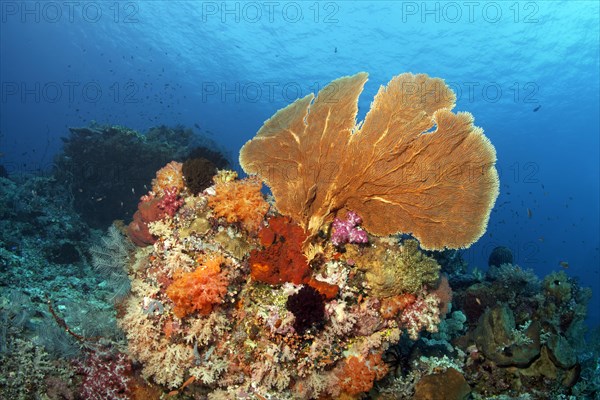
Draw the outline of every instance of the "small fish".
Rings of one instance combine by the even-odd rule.
[[[539,242],[544,242],[544,237],[542,236],[541,235],[538,239]]]
[[[541,109],[541,105],[539,105],[533,109],[533,112],[536,112],[540,110]]]
[[[527,208],[527,214],[529,219],[533,218],[532,217],[532,210],[529,208]]]
[[[94,201],[99,202],[105,199],[104,198],[104,197],[100,197],[98,198]]]
[[[337,47],[334,48],[334,53],[337,53],[338,49],[337,51]]]
[[[135,190],[132,186],[131,190],[133,194],[135,194]]]
[[[559,265],[565,269],[568,269],[569,267],[569,263],[566,261],[561,261],[560,260]]]
[[[194,123],[194,126],[198,129],[200,130],[201,129],[198,123]]]

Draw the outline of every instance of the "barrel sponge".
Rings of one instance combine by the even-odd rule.
[[[499,185],[495,149],[480,128],[474,126],[471,113],[452,113],[456,96],[442,80],[424,75],[402,74],[393,78],[386,87],[380,88],[364,121],[357,124],[358,98],[367,79],[365,72],[335,80],[321,90],[316,98],[312,93],[280,110],[261,127],[256,136],[244,145],[240,153],[240,164],[247,173],[259,175],[272,190],[278,211],[296,220],[313,237],[337,216],[342,217],[351,209],[363,218],[363,228],[375,235],[388,235],[398,233],[412,233],[426,250],[468,247],[483,235],[494,203],[497,197]]]

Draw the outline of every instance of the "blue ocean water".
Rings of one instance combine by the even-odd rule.
[[[490,250],[499,244],[510,247],[519,266],[533,269],[539,276],[562,269],[595,291],[589,309],[589,320],[596,325],[600,320],[599,199],[599,3],[594,1],[437,2],[345,2],[174,2],[168,1],[120,2],[0,2],[0,16],[0,104],[0,162],[12,174],[48,169],[70,126],[84,126],[92,122],[122,125],[142,131],[159,124],[193,126],[223,146],[235,158],[240,148],[276,110],[342,76],[366,70],[371,77],[360,99],[360,119],[364,116],[378,87],[400,72],[424,73],[445,79],[458,94],[456,110],[471,112],[497,149],[501,190],[484,237],[464,253],[470,266],[485,270]]]

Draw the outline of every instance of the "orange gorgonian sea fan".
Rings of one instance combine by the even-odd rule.
[[[367,79],[365,72],[335,80],[320,91],[317,97],[311,94],[280,110],[262,126],[254,138],[244,145],[240,153],[240,164],[247,173],[259,175],[271,189],[280,212],[291,217],[313,236],[336,216],[343,216],[350,210],[357,212],[363,220],[362,226],[375,236],[411,232],[425,249],[461,248],[468,247],[483,235],[499,188],[495,149],[481,129],[473,125],[473,116],[468,113],[452,113],[456,96],[442,80],[424,75],[402,74],[393,78],[386,87],[380,88],[364,121],[357,124],[358,98]]]

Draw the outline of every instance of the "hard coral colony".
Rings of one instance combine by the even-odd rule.
[[[183,176],[180,164],[171,163],[158,173],[151,193],[141,201],[139,214],[128,228],[130,236],[139,247],[129,272],[133,288],[120,313],[120,325],[127,334],[130,356],[141,363],[143,377],[170,390],[197,398],[222,399],[274,398],[278,399],[355,398],[373,387],[389,370],[383,354],[404,335],[416,341],[421,331],[437,332],[440,321],[439,265],[420,251],[417,242],[386,235],[411,232],[425,249],[466,248],[483,234],[498,188],[494,149],[468,113],[451,113],[455,97],[443,81],[422,75],[401,74],[380,90],[363,124],[356,124],[357,100],[368,75],[362,73],[336,80],[322,90],[317,97],[308,96],[277,112],[242,149],[239,162],[247,173],[260,175],[241,180],[220,171],[214,185],[196,193],[184,184],[196,178]],[[416,176],[415,166],[439,165],[436,176]],[[260,178],[268,184],[276,201],[271,206],[262,198]],[[153,213],[141,212],[151,201]],[[161,305],[147,311],[149,303]],[[291,172],[293,179],[280,172]]]

